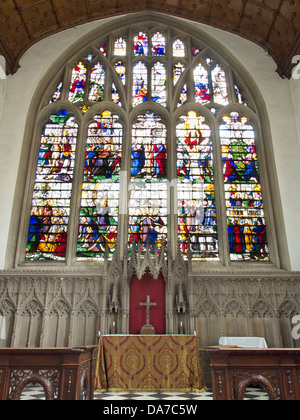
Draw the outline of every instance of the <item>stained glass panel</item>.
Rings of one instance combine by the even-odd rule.
[[[84,96],[86,81],[87,74],[87,70],[85,66],[84,66],[82,62],[80,62],[75,66],[72,71],[71,81],[69,93],[69,101],[73,103],[83,100]]]
[[[243,96],[240,91],[239,89],[235,84],[235,92],[238,103],[243,104],[241,105],[247,106],[247,104],[244,100]]]
[[[174,66],[173,71],[173,85],[175,86],[178,81],[179,80],[182,73],[184,72],[185,68],[183,64],[179,62]]]
[[[187,100],[187,88],[186,84],[185,84],[182,89],[180,95],[178,105],[179,106],[183,105]]]
[[[194,46],[192,48],[192,53],[193,57],[195,57],[199,54],[200,50]]]
[[[116,84],[112,84],[112,101],[117,104],[117,105],[122,106],[120,99],[119,93],[115,85]]]
[[[195,101],[198,103],[204,104],[210,102],[210,94],[208,80],[208,73],[206,69],[200,64],[194,69],[194,73],[195,95]]]
[[[73,117],[67,114],[67,111],[61,110],[58,114],[50,115],[50,121],[44,127],[42,131],[33,195],[30,221],[26,252],[26,260],[64,260],[66,251],[68,225],[70,213],[70,206],[76,147],[78,126]]]
[[[217,206],[220,210],[225,197],[230,257],[230,261],[269,260],[261,186],[257,162],[254,127],[244,117],[234,113],[227,115],[219,128],[221,152],[215,165],[222,165],[224,180],[215,185],[211,128],[208,121],[218,119],[223,107],[232,102],[236,104],[236,110],[247,110],[238,104],[247,106],[244,95],[246,86],[235,83],[235,72],[228,80],[227,69],[216,57],[215,53],[187,35],[180,39],[172,38],[173,31],[162,25],[139,30],[135,25],[128,30],[128,36],[107,34],[95,45],[88,45],[81,58],[76,61],[67,85],[57,84],[48,93],[49,106],[62,98],[76,105],[84,120],[99,111],[91,112],[96,103],[109,100],[115,112],[106,110],[89,123],[86,138],[80,140],[83,150],[86,142],[83,181],[79,172],[72,188],[78,126],[65,110],[52,115],[42,134],[33,197],[26,256],[27,261],[45,260],[64,261],[66,255],[67,233],[71,208],[71,190],[74,188],[72,225],[78,219],[78,231],[69,236],[69,246],[77,250],[75,255],[68,251],[71,261],[75,258],[79,261],[94,261],[104,258],[106,252],[112,258],[118,233],[119,207],[119,187],[123,185],[122,194],[128,190],[120,171],[123,130],[114,103],[123,108],[124,115],[130,113],[130,106],[135,107],[147,102],[149,111],[133,111],[136,123],[123,127],[132,134],[131,164],[126,162],[123,175],[130,172],[129,195],[122,203],[129,219],[128,232],[121,221],[122,235],[128,235],[129,242],[136,242],[144,251],[148,244],[153,252],[155,243],[160,247],[167,242],[167,219],[170,203],[176,205],[175,220],[171,217],[171,232],[178,230],[178,240],[184,254],[191,250],[193,259],[213,261],[219,260],[219,253],[215,189],[221,188],[217,195]],[[169,138],[170,174],[176,166],[176,191],[170,195],[167,173],[167,131],[161,117],[154,114],[153,109],[159,110],[158,104],[167,107],[167,98],[171,122],[181,109],[183,114],[175,127],[177,140]],[[207,120],[200,114],[200,107],[194,103],[206,106]],[[247,101],[251,102],[251,92],[247,92]],[[222,250],[221,259],[229,258]],[[127,97],[128,91],[132,98],[131,105]]]
[[[134,66],[133,71],[133,106],[135,106],[139,104],[147,101],[148,87],[148,82],[147,84],[148,77],[147,68],[145,64],[141,62],[140,62]]]
[[[89,88],[89,95],[88,99],[92,102],[99,102],[103,100],[104,91],[105,79],[105,70],[101,64],[97,63],[91,70]]]
[[[206,56],[205,58],[205,62],[206,61],[209,66],[210,64],[210,66],[214,63],[215,59],[210,56]]]
[[[164,56],[165,54],[165,47],[166,43],[165,38],[161,33],[157,32],[152,38],[152,55],[157,56]]]
[[[226,77],[225,71],[218,65],[211,71],[212,78],[213,90],[214,102],[222,105],[226,105],[229,103],[228,98],[227,86]]]
[[[177,175],[178,221],[178,231],[179,239],[182,245],[182,252],[186,253],[189,246],[192,253],[192,257],[207,260],[218,260],[218,246],[214,183],[213,170],[213,154],[210,128],[204,121],[204,117],[198,115],[192,111],[186,116],[181,116],[181,123],[177,125],[176,131],[177,141]]]
[[[125,78],[126,68],[123,62],[122,61],[118,61],[114,66],[115,69],[117,74],[118,74],[124,86],[126,79]]]
[[[129,207],[129,242],[132,243],[140,244],[142,252],[148,245],[152,251],[157,242],[158,248],[166,244],[167,234],[167,194],[166,161],[167,157],[166,146],[166,127],[161,121],[161,117],[154,115],[151,111],[138,117],[138,122],[133,125],[132,134],[132,151],[130,192]]]
[[[107,247],[110,256],[114,252],[117,235],[119,196],[120,171],[122,144],[123,129],[121,124],[117,115],[112,115],[110,111],[106,110],[103,114],[94,117],[95,122],[91,123],[88,128],[88,133],[86,149],[86,155],[82,191],[77,251],[77,260],[94,260],[103,257]]]
[[[56,89],[56,90],[53,94],[49,103],[51,103],[55,102],[60,98],[62,86],[62,82],[60,82]]]
[[[159,103],[164,106],[166,106],[166,71],[165,67],[162,63],[158,62],[156,63],[155,63],[151,70],[152,95],[152,101]]]
[[[240,117],[238,113],[234,112],[224,118],[224,123],[220,127],[220,137],[222,150],[225,193],[230,256],[231,260],[269,260],[266,234],[266,230],[260,180],[257,159],[255,134],[254,130],[245,117]]]
[[[185,55],[185,48],[184,43],[180,40],[178,39],[173,42],[173,56],[176,57],[184,57]]]
[[[106,57],[107,55],[107,46],[108,45],[104,44],[99,48],[99,52],[100,51],[102,55]]]
[[[114,44],[114,55],[119,56],[125,56],[126,54],[126,40],[123,38],[121,37],[117,39]]]
[[[89,53],[85,58],[85,59],[89,64],[93,59],[94,58],[92,53]]]
[[[147,56],[148,54],[148,38],[143,32],[139,32],[139,34],[138,35],[134,37],[134,55],[138,55]]]

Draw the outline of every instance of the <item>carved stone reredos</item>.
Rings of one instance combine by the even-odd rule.
[[[137,275],[138,279],[141,279],[142,277],[147,271],[151,273],[154,279],[156,280],[161,272],[166,279],[168,271],[164,246],[159,249],[155,246],[154,254],[151,250],[149,245],[147,245],[146,251],[142,251],[140,245],[133,243],[131,247],[130,253],[130,257],[128,261],[128,277],[131,278],[133,274]]]

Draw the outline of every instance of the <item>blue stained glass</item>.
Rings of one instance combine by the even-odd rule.
[[[139,32],[139,33],[134,39],[134,54],[137,55],[147,56],[148,54],[148,38],[143,32]]]
[[[224,117],[224,123],[220,127],[220,137],[223,161],[224,186],[227,212],[228,235],[230,256],[231,260],[243,260],[256,261],[261,260],[268,261],[269,257],[262,195],[256,150],[256,146],[255,133],[252,125],[248,123],[247,118],[241,117],[237,112],[233,112],[228,116]]]
[[[125,85],[125,78],[126,68],[123,62],[122,61],[118,61],[114,66],[115,69],[117,74],[118,74],[123,84]]]
[[[182,246],[182,252],[185,253],[190,249],[193,259],[218,260],[218,246],[216,213],[213,168],[213,154],[210,128],[205,122],[204,117],[197,115],[194,111],[190,111],[187,115],[181,117],[182,122],[178,124],[176,129],[177,143],[177,179],[178,201],[178,236]]]
[[[167,233],[167,195],[166,160],[167,156],[166,147],[166,127],[161,121],[161,117],[154,115],[151,111],[138,117],[138,122],[133,125],[132,134],[132,151],[130,192],[129,207],[129,242],[139,244],[143,252],[148,245],[153,252],[156,243],[159,249],[166,245]]]
[[[210,93],[208,81],[208,73],[206,69],[200,64],[194,69],[194,73],[195,95],[195,101],[198,103],[204,104],[210,102]]]
[[[152,38],[152,55],[157,56],[164,56],[165,54],[165,37],[161,34],[158,31]]]
[[[100,115],[94,117],[95,122],[89,124],[86,151],[86,155],[82,191],[77,250],[77,260],[96,260],[104,257],[106,252],[111,256],[114,251],[117,238],[120,172],[123,130],[122,126],[118,121],[118,115],[112,115],[110,111],[106,110]]]
[[[60,99],[62,86],[62,82],[60,82],[56,89],[56,90],[53,94],[49,102],[50,103],[56,102],[56,101]]]
[[[51,115],[50,122],[44,126],[42,133],[33,193],[31,213],[28,238],[26,250],[26,260],[30,260],[34,261],[39,260],[64,260],[67,246],[67,237],[73,178],[76,147],[78,126],[73,117],[66,114],[65,110],[57,114]]]

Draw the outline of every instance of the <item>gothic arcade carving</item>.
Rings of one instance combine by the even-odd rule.
[[[116,324],[115,333],[128,333],[129,299],[130,281],[134,273],[140,277],[148,270],[155,277],[162,273],[166,283],[166,311],[167,333],[178,334],[180,324],[184,333],[196,333],[201,347],[217,344],[220,336],[264,336],[269,347],[298,347],[300,343],[292,338],[292,317],[300,312],[300,274],[277,270],[266,271],[228,270],[194,271],[190,259],[183,259],[179,247],[174,261],[164,252],[153,255],[148,251],[142,255],[138,247],[132,246],[129,258],[122,258],[117,251],[114,257],[89,273],[63,274],[52,273],[0,272],[0,314],[6,318],[7,330],[7,339],[1,346],[21,347],[74,346],[96,344],[98,333],[112,333],[112,322]]]

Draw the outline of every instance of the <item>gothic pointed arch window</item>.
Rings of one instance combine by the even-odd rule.
[[[21,262],[31,263],[44,261],[70,264],[101,260],[113,257],[117,243],[138,244],[142,253],[149,246],[152,252],[164,250],[174,256],[179,245],[184,256],[189,256],[196,261],[210,261],[226,265],[232,262],[272,262],[276,244],[269,240],[271,214],[265,201],[269,189],[264,166],[264,148],[258,109],[249,88],[231,63],[192,31],[154,20],[131,23],[113,31],[101,33],[67,61],[63,70],[55,76],[41,103],[41,114],[36,123],[36,151],[34,176],[29,176],[28,183],[31,200],[22,214],[23,231],[27,232],[26,239],[20,237],[19,252]]]

